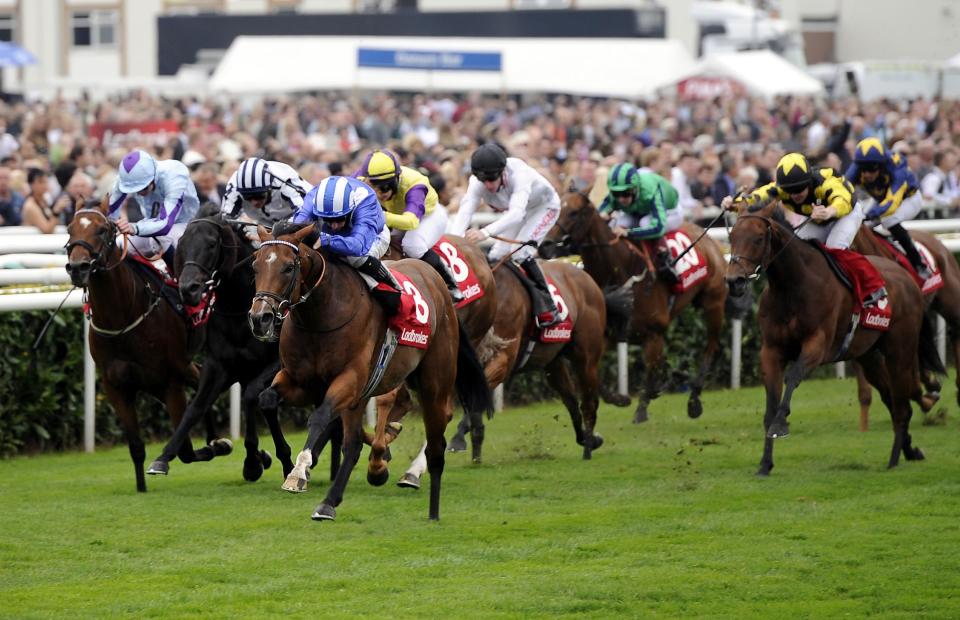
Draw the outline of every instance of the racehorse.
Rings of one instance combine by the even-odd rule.
[[[935,235],[921,231],[911,231],[911,236],[928,250],[938,268],[943,281],[943,286],[924,297],[930,308],[942,316],[947,324],[954,353],[956,359],[960,359],[960,267],[953,255]],[[851,247],[862,254],[879,256],[896,261],[897,257],[889,244],[882,241],[877,233],[867,226],[862,226]],[[869,410],[872,400],[872,390],[857,365],[858,397],[860,405],[860,430],[866,431],[868,426]],[[939,383],[934,375],[925,372],[921,377],[928,390],[939,392]],[[958,405],[960,403],[960,370],[956,377]]]
[[[672,294],[670,285],[658,279],[648,256],[631,242],[614,234],[585,193],[571,189],[563,196],[561,212],[557,222],[540,247],[540,254],[546,258],[577,253],[581,256],[585,270],[607,294],[608,314],[614,314],[615,298],[626,292],[630,307],[626,331],[630,342],[644,347],[642,360],[638,358],[637,371],[644,375],[644,386],[632,422],[641,423],[648,419],[648,403],[659,395],[664,354],[664,337],[669,324],[683,309],[692,304],[701,309],[705,321],[707,340],[701,360],[700,370],[692,381],[687,409],[689,418],[698,418],[702,413],[701,395],[707,374],[719,347],[724,318],[727,287],[724,282],[725,261],[720,248],[714,240],[702,234],[704,229],[687,222],[681,228],[690,239],[700,239],[695,245],[706,261],[708,276],[678,295]],[[604,400],[625,407],[630,401],[605,390]]]
[[[430,477],[429,519],[438,520],[441,481],[446,443],[443,432],[452,415],[454,391],[468,412],[493,408],[483,371],[464,330],[460,329],[450,296],[440,276],[421,260],[404,260],[393,263],[394,272],[405,279],[404,286],[420,323],[429,325],[430,334],[422,348],[398,345],[389,360],[381,345],[394,336],[381,305],[372,298],[358,272],[326,251],[313,249],[306,238],[317,231],[309,225],[292,232],[275,227],[272,239],[265,229],[258,229],[263,242],[254,262],[256,293],[248,315],[255,337],[274,338],[279,325],[281,368],[271,384],[283,400],[290,403],[320,405],[308,421],[308,438],[282,488],[297,493],[307,488],[307,468],[312,462],[311,448],[332,419],[342,418],[344,431],[343,463],[323,502],[312,512],[313,520],[333,520],[351,473],[358,460],[363,439],[362,418],[367,398],[395,389],[403,381],[418,393],[427,437],[426,452]],[[378,417],[367,476],[371,484],[382,485],[389,476],[384,456],[388,442],[385,417]]]
[[[494,268],[498,305],[495,322],[478,349],[490,386],[499,385],[515,373],[545,368],[549,384],[557,391],[570,416],[577,444],[583,447],[583,459],[590,459],[593,451],[603,444],[603,437],[595,432],[599,399],[599,365],[604,349],[603,329],[606,323],[606,308],[602,292],[591,278],[570,263],[541,261],[540,265],[547,279],[555,284],[556,292],[554,299],[560,313],[561,323],[571,322],[567,342],[542,342],[542,335],[557,329],[565,331],[564,327],[547,328],[541,333],[534,328],[532,301],[512,262],[503,261]],[[483,417],[464,415],[450,444],[460,449],[466,449],[465,434],[470,431],[473,459],[479,463],[484,435]]]
[[[445,258],[458,285],[462,283],[473,284],[472,276],[476,278],[475,284],[483,294],[456,309],[461,326],[475,350],[479,350],[481,343],[492,327],[497,310],[497,294],[493,273],[483,253],[475,246],[459,236],[445,235],[438,243],[439,253]],[[412,400],[406,387],[402,385],[394,391],[377,397],[378,413],[388,415],[388,425],[398,422],[412,406]],[[419,476],[408,472],[403,475],[398,484],[406,487],[419,488]],[[385,260],[401,260],[404,254],[398,243],[392,242]],[[482,427],[482,413],[474,412],[478,425]],[[468,301],[478,292],[468,290],[465,294]],[[496,386],[487,375],[488,388],[492,389]],[[482,443],[482,437],[478,434],[474,439]],[[480,447],[475,447],[475,453],[478,459]]]
[[[145,448],[140,434],[135,402],[138,392],[148,393],[164,403],[174,425],[180,424],[186,404],[185,385],[197,382],[198,369],[191,361],[202,341],[202,332],[188,327],[184,319],[162,296],[157,283],[148,282],[140,270],[127,260],[117,243],[118,228],[107,216],[107,198],[98,207],[79,208],[68,228],[69,238],[67,245],[68,261],[66,268],[74,286],[87,288],[89,297],[90,319],[89,346],[108,399],[119,417],[134,465],[137,491],[146,492],[144,472]],[[208,425],[208,445],[195,452],[188,441],[182,441],[175,452],[183,462],[204,461],[231,452],[230,442],[214,438],[212,425]]]
[[[920,289],[907,272],[891,261],[875,257],[869,258],[885,281],[891,313],[888,330],[856,329],[851,340],[848,334],[855,307],[853,295],[833,274],[826,257],[811,244],[797,240],[781,209],[775,208],[767,215],[742,214],[730,233],[731,255],[726,278],[734,295],[743,294],[749,279],[767,273],[767,285],[759,300],[758,317],[762,336],[761,365],[766,392],[765,441],[758,475],[768,476],[773,467],[773,440],[788,434],[788,418],[792,393],[808,373],[820,364],[852,359],[860,361],[869,382],[877,388],[893,420],[894,440],[888,467],[897,466],[901,450],[907,460],[923,459],[923,453],[912,445],[909,424],[912,413],[910,399],[920,397],[920,368],[942,372],[943,368],[932,341],[932,328],[924,313]]]
[[[247,314],[254,292],[252,261],[255,249],[241,230],[226,220],[221,214],[219,205],[208,203],[188,225],[178,245],[176,256],[180,295],[186,305],[195,307],[211,296],[212,312],[206,326],[205,354],[198,389],[176,430],[161,454],[148,468],[147,474],[168,474],[170,461],[196,421],[211,408],[215,400],[234,383],[241,383],[245,430],[244,441],[246,456],[243,466],[243,479],[253,482],[259,479],[272,462],[269,453],[259,449],[256,413],[260,411],[267,421],[285,477],[293,468],[290,448],[285,439],[278,418],[276,395],[267,393],[260,397],[279,370],[279,348],[277,342],[265,342],[253,337],[247,323]],[[331,480],[339,465],[342,427],[338,420],[330,424],[332,445],[331,460]]]

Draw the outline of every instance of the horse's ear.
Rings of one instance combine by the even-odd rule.
[[[571,179],[568,185],[567,189],[567,193],[575,193],[577,192],[577,188],[574,180],[572,179]]]
[[[101,212],[105,215],[109,215],[109,192],[103,196],[103,197],[100,203],[99,208]]]
[[[262,225],[258,225],[257,230],[259,237],[261,241],[266,241],[271,239],[271,233]]]
[[[314,225],[307,225],[298,230],[292,235],[295,242],[299,243],[305,239],[309,235],[314,231]]]

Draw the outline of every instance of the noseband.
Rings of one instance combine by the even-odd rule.
[[[90,243],[82,239],[69,241],[64,246],[68,256],[74,247],[83,247],[90,256],[91,273],[103,270],[113,269],[123,262],[126,252],[126,242],[124,246],[124,254],[118,262],[111,266],[106,265],[104,261],[108,260],[116,246],[116,226],[101,210],[84,208],[75,211],[75,217],[81,214],[90,214],[102,217],[108,226],[106,230],[97,237],[100,241],[101,251],[97,251]]]

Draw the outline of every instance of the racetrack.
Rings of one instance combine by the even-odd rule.
[[[877,403],[869,433],[858,433],[854,382],[823,379],[802,384],[795,397],[790,437],[777,441],[774,472],[768,480],[753,476],[761,454],[762,389],[705,392],[703,418],[686,419],[685,395],[668,395],[654,402],[649,424],[630,425],[631,411],[602,406],[597,428],[607,441],[590,462],[582,462],[565,411],[556,403],[505,411],[488,424],[484,465],[474,466],[464,454],[448,455],[439,524],[427,522],[427,488],[415,493],[392,486],[421,441],[418,421],[410,421],[395,444],[390,485],[378,489],[366,485],[363,456],[334,523],[313,523],[308,517],[326,489],[327,455],[322,456],[307,495],[284,494],[276,464],[258,484],[241,481],[242,446],[227,458],[188,466],[173,461],[170,478],[148,478],[149,493],[137,496],[126,446],[90,454],[74,453],[0,460],[0,617],[358,617],[636,617],[640,616],[819,617],[882,615],[886,617],[957,617],[960,613],[960,423],[952,384],[943,397],[949,411],[944,425],[923,426],[917,413],[911,431],[928,458],[885,471],[892,439],[887,412]],[[289,440],[299,449],[303,433]],[[161,446],[150,445],[148,460]]]

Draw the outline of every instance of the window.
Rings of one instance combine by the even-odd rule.
[[[113,10],[93,10],[89,11],[76,11],[72,13],[71,22],[74,47],[102,47],[111,48],[116,46],[117,38],[117,32],[118,12]]]
[[[16,19],[14,15],[8,14],[0,14],[0,41],[11,42],[15,40],[16,24]]]

